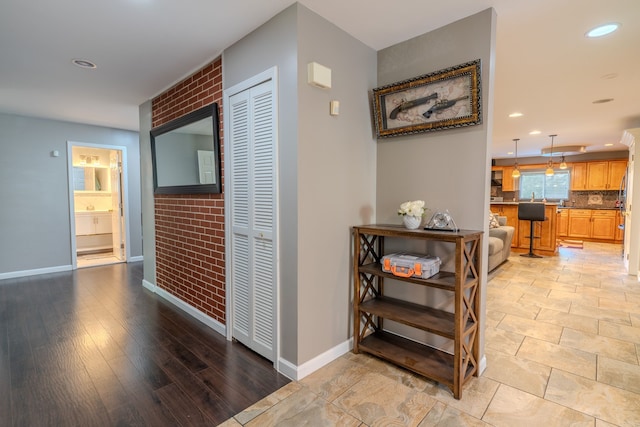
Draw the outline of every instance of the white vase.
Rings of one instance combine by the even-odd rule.
[[[403,216],[403,220],[404,226],[408,229],[416,229],[420,227],[422,221],[422,217],[418,216],[413,216],[405,215]]]

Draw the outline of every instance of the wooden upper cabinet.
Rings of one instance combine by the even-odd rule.
[[[503,166],[502,185],[502,191],[515,191],[517,188],[517,179],[513,178],[512,175],[514,168],[513,166]]]
[[[587,190],[617,190],[624,175],[626,170],[627,160],[616,160],[610,161],[587,162]]]
[[[618,161],[609,161],[609,167],[608,174],[609,190],[616,190],[620,188],[621,181],[624,176],[626,172],[627,164],[627,160],[622,160]]]
[[[576,191],[601,190],[618,190],[622,179],[626,171],[627,164],[627,160],[622,159],[620,160],[611,160],[580,162],[570,163],[570,191]],[[494,166],[491,170],[502,170],[502,191],[517,191],[519,187],[519,179],[514,179],[512,175],[514,168],[513,166],[506,166],[498,167]],[[529,165],[520,165],[521,171],[546,169],[546,165],[542,164],[533,164]]]
[[[587,162],[587,190],[606,190],[608,185],[608,177],[609,161],[600,161],[596,162]]]
[[[571,163],[571,174],[570,191],[581,191],[587,189],[587,163],[584,162],[580,163]]]

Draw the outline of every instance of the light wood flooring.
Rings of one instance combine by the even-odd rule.
[[[487,292],[487,314],[485,323],[487,368],[481,376],[472,378],[464,387],[461,401],[454,399],[449,389],[370,356],[348,353],[300,381],[291,383],[227,421],[223,426],[416,426],[577,427],[640,426],[640,286],[636,277],[627,275],[623,267],[620,245],[585,243],[583,249],[560,248],[558,256],[532,259],[513,254],[508,262],[490,275]]]

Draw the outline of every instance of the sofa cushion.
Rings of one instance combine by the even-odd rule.
[[[491,237],[490,235],[488,242],[488,250],[489,256],[491,256],[502,251],[504,247],[504,243],[502,239],[497,237]]]
[[[489,212],[489,228],[492,229],[500,227],[500,225],[497,216],[491,212]]]

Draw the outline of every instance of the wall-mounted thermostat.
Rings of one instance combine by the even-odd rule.
[[[308,65],[308,83],[315,86],[326,89],[331,88],[331,69],[324,66],[315,62],[309,62]]]

